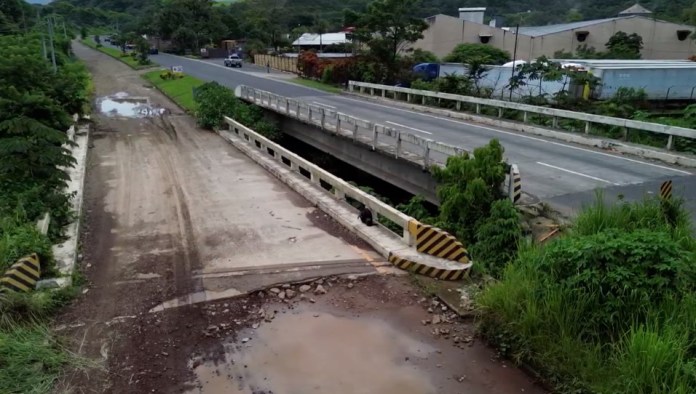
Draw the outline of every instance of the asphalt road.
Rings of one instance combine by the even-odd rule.
[[[573,208],[593,198],[593,191],[598,188],[627,189],[634,195],[636,190],[655,191],[651,188],[636,186],[647,182],[651,185],[670,179],[686,178],[679,182],[687,184],[696,180],[691,175],[696,171],[575,145],[501,129],[464,122],[340,95],[335,95],[297,85],[288,81],[288,74],[273,72],[267,74],[264,67],[248,65],[241,69],[224,68],[221,59],[203,61],[164,54],[151,57],[153,61],[164,66],[182,65],[186,73],[205,80],[216,81],[231,88],[242,84],[293,98],[299,98],[313,104],[327,107],[354,116],[403,129],[416,134],[470,150],[486,144],[493,138],[498,138],[505,148],[508,161],[519,165],[523,176],[523,190],[540,198],[563,202]],[[691,200],[696,199],[696,191],[686,187],[684,196]]]

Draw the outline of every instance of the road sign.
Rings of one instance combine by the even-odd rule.
[[[672,182],[673,181],[670,180],[663,182],[660,188],[660,197],[663,199],[667,200],[671,199],[672,195]]]

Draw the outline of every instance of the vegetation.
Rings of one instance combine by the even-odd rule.
[[[561,393],[690,393],[696,390],[693,366],[696,305],[694,262],[696,246],[687,214],[681,209],[680,201],[662,201],[651,199],[635,203],[619,202],[607,205],[600,197],[595,204],[581,213],[569,234],[545,246],[528,247],[520,251],[504,271],[500,281],[486,288],[479,297],[482,332],[509,357],[533,365]]]
[[[0,267],[0,274],[19,258],[35,252],[41,257],[41,272],[44,277],[54,274],[51,245],[61,239],[61,230],[71,218],[69,197],[63,193],[68,178],[66,171],[74,162],[69,150],[71,143],[66,132],[72,122],[71,115],[82,112],[88,102],[87,92],[89,81],[86,69],[72,58],[69,37],[57,35],[52,46],[47,47],[48,56],[42,55],[41,26],[35,25],[34,10],[22,1],[7,0],[0,3],[0,50],[4,54],[0,61],[0,151]],[[36,290],[29,294],[9,292],[0,293],[0,393],[48,393],[64,365],[78,361],[60,346],[50,331],[44,327],[46,318],[69,299],[74,289],[61,291]],[[35,226],[36,220],[48,212],[53,217],[48,235],[39,234]],[[51,60],[55,54],[55,66]]]
[[[125,44],[122,50],[111,47],[102,46],[98,41],[97,35],[92,39],[86,39],[80,40],[83,44],[100,51],[126,64],[134,69],[144,69],[152,67],[152,63],[148,59],[149,44],[143,39],[137,40],[138,44],[135,51],[129,53],[125,51]]]
[[[501,65],[511,60],[511,56],[508,52],[486,44],[458,44],[450,54],[446,56],[443,60],[447,62],[463,63],[467,64],[476,63],[480,63],[488,65]]]

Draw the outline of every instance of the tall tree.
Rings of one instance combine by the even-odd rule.
[[[418,9],[421,0],[375,0],[368,5],[366,12],[360,13],[346,10],[345,19],[346,25],[354,27],[353,39],[368,45],[371,53],[376,59],[387,67],[390,80],[398,72],[398,56],[400,52],[406,49],[408,45],[423,37],[423,33],[428,27],[427,23],[421,18],[414,16],[414,10]]]
[[[314,24],[312,28],[314,32],[315,33],[319,35],[320,47],[320,53],[323,52],[323,35],[327,33],[329,29],[328,23],[324,20],[322,18],[321,20],[319,16],[317,16],[316,15]]]
[[[642,37],[635,33],[630,34],[620,31],[613,35],[605,45],[608,51],[607,58],[614,59],[641,59],[641,54],[640,52],[643,47]]]

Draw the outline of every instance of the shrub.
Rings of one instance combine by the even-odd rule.
[[[197,88],[196,93],[194,98],[197,104],[196,109],[196,117],[200,126],[207,129],[212,129],[221,126],[223,120],[223,116],[230,116],[234,114],[237,103],[237,99],[232,91],[214,82],[207,83]]]
[[[0,221],[0,273],[4,272],[9,266],[13,264],[20,258],[36,252],[42,261],[42,268],[48,265],[47,263],[52,260],[51,243],[47,236],[42,235],[31,222],[21,224],[6,217],[5,219]]]
[[[503,198],[501,187],[505,179],[507,166],[503,159],[504,149],[498,140],[492,140],[488,145],[475,149],[473,157],[467,153],[457,156],[449,156],[445,169],[433,167],[433,176],[438,182],[437,192],[441,203],[440,207],[439,226],[456,235],[462,242],[473,243],[477,231],[483,220],[489,217],[491,207],[494,201]]]
[[[484,219],[475,236],[476,242],[471,251],[475,262],[489,274],[498,278],[507,264],[515,258],[522,233],[519,215],[513,203],[508,199],[501,199],[493,203],[488,217]]]
[[[511,60],[508,52],[486,44],[468,43],[456,45],[451,53],[445,56],[444,61],[446,62],[469,63],[475,60],[478,62],[489,65],[501,65]]]

